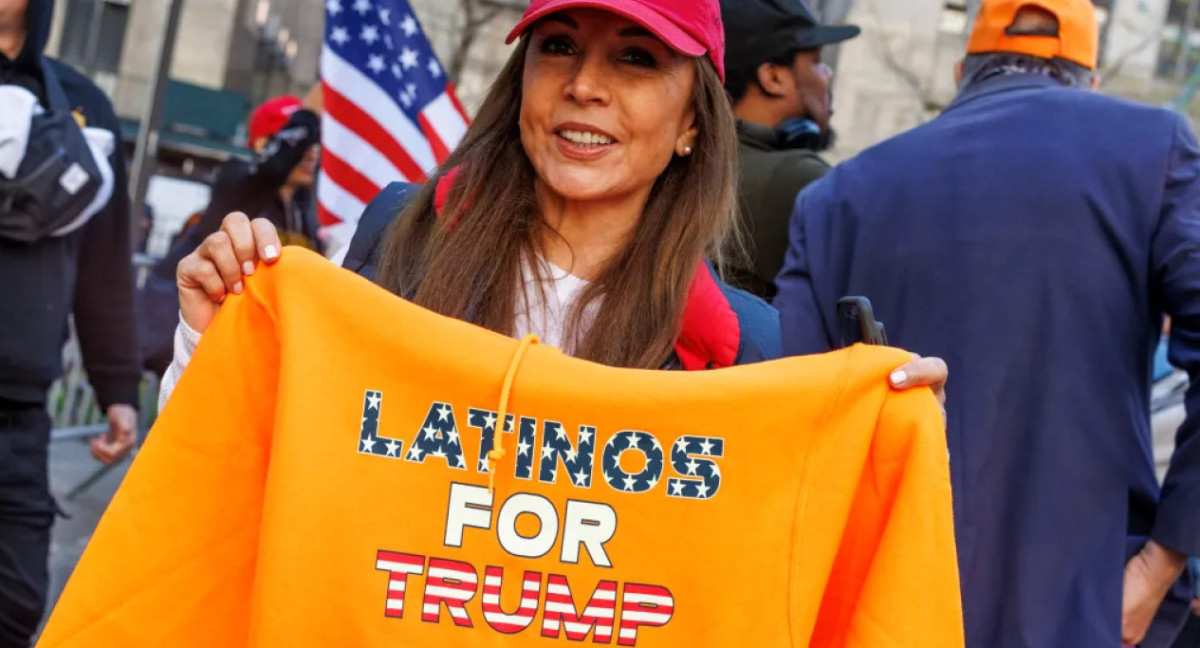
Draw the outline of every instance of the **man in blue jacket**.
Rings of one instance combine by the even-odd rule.
[[[1099,33],[1089,0],[984,0],[960,70],[960,96],[939,118],[848,160],[800,194],[792,217],[788,258],[777,280],[785,354],[828,351],[837,340],[836,300],[848,294],[867,295],[896,345],[947,360],[953,379],[947,389],[949,446],[968,647],[1042,648],[1162,645],[1177,628],[1156,624],[1166,638],[1146,636],[1153,617],[1184,568],[1186,555],[1200,555],[1200,253],[1200,146],[1181,115],[1093,93]],[[1192,376],[1184,422],[1161,492],[1153,470],[1148,415],[1151,360],[1164,312],[1171,316],[1170,360]]]

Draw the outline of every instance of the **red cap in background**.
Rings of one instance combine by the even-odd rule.
[[[292,114],[302,107],[302,101],[297,97],[288,95],[273,98],[266,101],[255,109],[250,118],[248,126],[248,140],[251,145],[259,139],[272,136],[283,128],[288,122]]]

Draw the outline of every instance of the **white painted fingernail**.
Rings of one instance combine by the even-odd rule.
[[[902,370],[897,370],[890,375],[890,379],[891,383],[895,386],[900,386],[904,384],[907,380],[908,376],[906,372]]]
[[[243,285],[240,281],[234,284],[233,289],[234,294],[241,294],[243,289]]]
[[[242,267],[244,275],[249,276],[253,275],[254,269],[254,263],[250,261],[244,262]]]
[[[279,252],[277,248],[272,245],[267,245],[264,250],[264,258],[267,260],[273,260],[279,256]]]

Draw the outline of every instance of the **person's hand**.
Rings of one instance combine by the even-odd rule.
[[[90,447],[92,456],[99,461],[107,465],[111,465],[131,451],[136,443],[138,434],[138,418],[136,409],[129,405],[112,405],[107,410],[107,416],[109,424],[109,431],[91,440]]]
[[[1150,540],[1127,564],[1125,569],[1122,617],[1122,641],[1128,645],[1136,645],[1142,641],[1159,606],[1173,584],[1183,572],[1186,566],[1186,556]]]
[[[244,277],[252,275],[259,259],[271,265],[279,259],[282,248],[277,230],[271,222],[265,219],[250,220],[242,212],[234,212],[226,216],[219,231],[207,237],[194,252],[181,260],[177,267],[177,282],[180,300],[180,309],[184,322],[196,332],[203,333],[228,294],[240,294],[244,288]]]
[[[914,360],[900,367],[889,375],[889,381],[894,388],[903,390],[918,387],[928,387],[932,389],[940,405],[944,408],[946,400],[945,391],[945,386],[948,379],[948,368],[945,362],[940,358],[935,357],[923,358],[914,354]]]

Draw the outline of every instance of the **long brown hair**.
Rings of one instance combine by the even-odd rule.
[[[385,234],[377,277],[378,284],[431,310],[511,336],[521,296],[522,264],[535,257],[545,225],[534,192],[535,172],[523,148],[519,128],[523,70],[529,37],[522,40],[494,84],[462,142]],[[657,369],[669,356],[676,340],[691,280],[705,255],[720,261],[724,240],[735,224],[734,199],[737,146],[734,117],[714,66],[705,58],[697,58],[693,100],[697,135],[692,156],[674,157],[659,177],[630,240],[577,300],[567,329],[569,339],[578,339],[575,356],[613,366]],[[459,170],[443,209],[447,216],[439,219],[434,206],[435,184],[448,169]],[[573,335],[587,305],[601,299],[589,328],[581,338]]]

